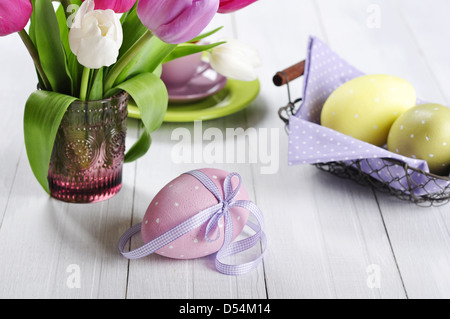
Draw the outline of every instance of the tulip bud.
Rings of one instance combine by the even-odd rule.
[[[137,10],[138,15],[142,23],[158,37],[163,41],[170,44],[177,44],[186,42],[191,40],[201,33],[210,22],[218,10],[219,4],[219,0],[167,0],[163,1],[159,0],[139,0]]]
[[[261,60],[258,52],[250,46],[235,39],[223,39],[226,43],[214,48],[209,54],[210,59],[210,63],[213,69],[224,76],[228,78],[244,81],[252,81],[257,79],[257,75],[256,68],[261,65]]]
[[[31,16],[33,8],[30,0],[2,0],[0,3],[0,36],[5,36],[23,30],[28,22]]]
[[[231,13],[241,9],[257,1],[258,0],[220,0],[220,7],[218,11],[220,13]]]
[[[76,16],[69,34],[69,41],[71,50],[77,57],[79,63],[88,68],[93,69],[98,69],[105,66],[110,66],[116,62],[119,54],[119,50],[123,41],[123,33],[121,24],[119,19],[113,10],[94,10],[94,1],[87,0],[81,6]]]
[[[136,0],[95,0],[95,9],[98,10],[105,10],[110,9],[116,12],[117,13],[123,13],[128,11],[133,7],[136,2]]]

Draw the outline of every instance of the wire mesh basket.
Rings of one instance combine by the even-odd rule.
[[[377,191],[389,194],[401,200],[408,201],[420,206],[429,207],[447,205],[450,201],[450,178],[432,174],[427,171],[411,166],[406,162],[391,158],[386,157],[376,158],[363,158],[355,160],[342,161],[322,162],[312,164],[321,170],[332,174],[340,178],[351,180],[365,187],[371,187]],[[290,133],[289,127],[291,120],[299,111],[302,105],[302,98],[292,101],[291,97],[290,82],[304,75],[305,71],[305,60],[299,63],[283,71],[279,72],[274,76],[273,81],[276,86],[281,86],[286,85],[288,90],[289,103],[279,110],[279,115],[285,124],[287,132]]]
[[[343,162],[336,162],[315,164],[316,167],[323,171],[328,172],[341,178],[352,180],[363,186],[371,186],[376,190],[381,192],[390,194],[404,201],[409,201],[418,205],[427,207],[432,206],[441,206],[450,203],[450,178],[443,177],[434,175],[418,169],[410,167],[405,163],[389,159],[382,159],[384,166],[375,168],[371,166],[369,160],[357,160],[350,164]],[[399,183],[401,178],[393,174],[390,175],[391,179],[388,181],[382,172],[388,171],[396,165],[400,167],[405,171],[404,175],[407,183],[407,187],[400,189],[393,185]],[[419,174],[426,177],[426,183],[419,183],[413,178],[414,174]],[[363,164],[368,165],[372,170],[367,174],[362,168]],[[373,178],[374,175],[379,178]]]

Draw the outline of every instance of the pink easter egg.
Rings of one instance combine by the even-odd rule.
[[[156,196],[148,208],[142,223],[141,234],[143,240],[146,244],[184,222],[198,213],[219,203],[215,196],[196,178],[187,174],[180,176],[165,186]],[[156,252],[158,255],[176,259],[194,259],[210,255],[220,250],[224,242],[224,217],[219,220],[220,236],[217,241],[210,242],[205,239],[205,235],[207,223],[195,229],[174,241]],[[244,208],[234,207],[229,210],[233,223],[233,240],[241,233],[247,222],[250,213]],[[201,169],[216,185],[223,195],[223,184],[229,173],[216,169]],[[242,185],[240,191],[235,200],[249,200],[248,193]],[[233,176],[232,183],[234,189],[239,185],[239,179]],[[218,228],[209,234],[210,239],[216,239]]]

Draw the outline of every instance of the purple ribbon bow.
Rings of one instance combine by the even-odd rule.
[[[215,264],[218,271],[227,275],[242,275],[256,268],[261,262],[265,253],[267,242],[266,237],[262,229],[264,222],[263,215],[259,209],[253,202],[247,201],[234,201],[241,187],[242,181],[241,176],[235,172],[226,177],[223,188],[224,192],[224,197],[213,181],[205,174],[200,171],[190,171],[188,174],[196,178],[217,198],[218,204],[211,207],[200,212],[189,219],[160,236],[139,248],[129,252],[124,251],[126,245],[133,236],[141,231],[142,223],[136,225],[123,234],[119,242],[119,250],[123,256],[129,259],[138,259],[150,255],[191,231],[207,223],[205,238],[208,242],[218,241],[221,235],[218,225],[220,219],[224,216],[225,226],[224,224],[225,239],[222,248],[217,252]],[[257,224],[247,220],[247,226],[254,230],[255,234],[248,238],[232,243],[233,231],[233,223],[229,210],[233,207],[240,207],[249,211],[256,218]],[[260,242],[262,242],[262,251],[260,255],[252,261],[242,264],[236,265],[224,264],[223,259],[229,256],[248,250]],[[239,178],[239,184],[237,188],[233,190],[232,179],[235,176]],[[208,235],[215,229],[219,229],[216,238],[212,239]]]

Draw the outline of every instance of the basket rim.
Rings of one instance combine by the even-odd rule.
[[[411,202],[422,207],[437,207],[445,205],[450,202],[450,194],[445,189],[441,192],[432,193],[421,195],[416,195],[411,190],[414,182],[411,179],[411,171],[417,173],[427,175],[424,177],[433,178],[438,181],[450,182],[450,178],[439,176],[414,168],[399,160],[387,158],[378,158],[387,162],[387,165],[394,164],[402,166],[405,170],[408,183],[408,191],[392,188],[389,183],[376,179],[369,174],[361,170],[361,162],[369,160],[370,159],[363,159],[353,160],[355,167],[349,164],[345,161],[337,161],[325,163],[320,163],[312,164],[321,170],[332,174],[342,178],[352,180],[363,186],[370,185],[376,190],[388,193],[402,200]],[[346,169],[342,171],[343,175],[335,171],[329,170],[333,167],[341,167]],[[347,175],[350,170],[354,170],[358,176],[363,177],[363,179],[355,178],[355,175],[351,174]]]

